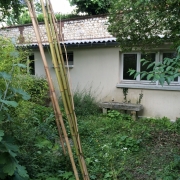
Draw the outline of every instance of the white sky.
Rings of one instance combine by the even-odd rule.
[[[59,12],[63,14],[71,13],[75,7],[70,7],[70,4],[68,0],[51,0],[51,1],[53,8],[54,12]]]

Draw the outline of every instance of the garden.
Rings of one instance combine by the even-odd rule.
[[[26,72],[27,62],[24,60],[29,52],[23,49],[15,49],[15,41],[4,38],[0,38],[1,45],[0,56],[0,114],[0,179],[17,179],[56,180],[60,179],[65,180],[71,180],[75,179],[73,173],[70,160],[68,155],[64,155],[58,136],[54,113],[50,101],[47,81],[42,77],[32,76]],[[176,122],[172,122],[165,117],[161,119],[139,119],[135,121],[128,115],[111,109],[107,114],[102,114],[99,104],[96,100],[96,97],[90,88],[82,91],[76,90],[73,95],[76,115],[77,115],[79,132],[90,178],[95,180],[142,179],[156,179],[171,180],[180,178],[180,118]],[[75,152],[62,102],[60,97],[59,102],[68,134],[74,154]],[[76,156],[75,163],[78,164]]]

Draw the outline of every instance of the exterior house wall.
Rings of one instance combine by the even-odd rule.
[[[112,100],[119,102],[123,102],[123,96],[122,89],[118,87],[122,78],[121,67],[122,66],[121,62],[120,49],[114,46],[108,47],[104,44],[101,48],[88,47],[88,48],[83,47],[82,41],[87,42],[92,39],[92,41],[99,39],[105,40],[103,39],[113,38],[107,30],[107,16],[101,16],[97,17],[88,17],[88,18],[63,21],[57,23],[58,32],[62,31],[62,37],[59,33],[60,40],[68,44],[69,43],[81,44],[82,46],[77,45],[77,47],[67,50],[73,52],[74,60],[74,67],[70,70],[72,89],[76,90],[77,88],[81,89],[91,90],[100,101],[112,102]],[[144,109],[137,115],[141,116],[156,117],[161,117],[165,116],[173,120],[180,116],[180,91],[143,89],[143,97],[142,102]],[[23,26],[8,27],[4,29],[0,29],[0,35],[12,38],[16,37],[18,39],[18,43],[23,46],[30,45],[37,45],[36,37],[35,36],[32,25],[25,25]],[[39,76],[45,76],[45,73],[40,54],[37,48],[33,50],[35,57],[35,73]],[[141,88],[136,89],[133,84],[129,87],[128,98],[133,103],[135,104],[141,92]],[[46,56],[48,61],[49,67],[55,86],[56,92],[58,92],[57,82],[53,66],[51,60],[51,56],[46,49]],[[43,43],[48,43],[44,25],[40,23],[40,27]]]
[[[86,49],[72,49],[74,56],[74,68],[70,69],[71,83],[73,90],[79,89],[80,90],[91,90],[94,95],[102,102],[112,102],[112,100],[119,102],[123,102],[123,96],[122,89],[116,87],[120,80],[120,61],[119,48],[91,48]],[[167,117],[173,120],[180,116],[180,92],[176,91],[155,90],[137,89],[129,88],[127,99],[135,104],[142,90],[143,98],[141,104],[145,107],[142,111],[138,113],[139,116],[152,117]],[[45,75],[45,73],[41,59],[40,53],[37,50],[35,53],[35,63],[36,71],[35,69],[37,75]],[[46,52],[46,55],[52,76],[53,81],[54,80],[57,93],[58,91],[57,83],[54,70],[52,67],[51,58],[48,52]]]

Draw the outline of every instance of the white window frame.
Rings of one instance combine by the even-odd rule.
[[[159,81],[153,82],[146,80],[140,80],[140,76],[139,74],[135,80],[125,80],[123,79],[124,61],[124,54],[137,54],[137,65],[136,69],[139,73],[140,69],[140,66],[141,52],[125,52],[120,54],[120,83],[117,84],[117,87],[123,88],[127,87],[126,88],[148,89],[152,89],[157,90],[155,89],[164,90],[180,90],[180,77],[178,77],[178,82],[176,81],[170,83],[172,84],[168,85],[165,83],[163,87],[157,82]],[[173,53],[173,51],[161,51],[155,52],[151,51],[153,52],[147,52],[150,53],[155,53],[155,62],[161,62],[163,57],[163,53]]]

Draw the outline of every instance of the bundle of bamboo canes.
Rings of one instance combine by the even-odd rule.
[[[56,75],[64,106],[67,117],[74,146],[78,160],[83,180],[89,180],[89,177],[86,165],[81,146],[79,134],[77,125],[77,121],[76,116],[74,111],[74,107],[72,95],[70,87],[66,69],[65,68],[64,61],[60,44],[56,23],[56,19],[55,18],[50,0],[45,0],[46,5],[45,7],[44,0],[40,0],[44,17],[45,25],[51,52],[52,60],[55,69]],[[26,0],[34,29],[38,43],[45,70],[50,91],[52,104],[54,109],[60,140],[64,153],[66,152],[63,140],[63,136],[64,137],[71,162],[74,173],[76,180],[79,180],[79,176],[78,173],[71,148],[62,116],[52,81],[47,62],[41,39],[39,27],[34,8],[33,1],[31,0]]]

